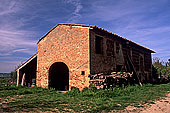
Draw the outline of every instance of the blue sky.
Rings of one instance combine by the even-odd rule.
[[[169,43],[170,43],[170,0],[0,0],[0,72],[9,72],[15,69],[17,66],[25,61],[35,53],[36,53],[37,46],[36,44],[39,39],[54,26],[58,23],[71,23],[86,24],[95,25],[117,34],[133,41],[148,48],[152,49],[157,52],[153,57],[158,57],[165,61],[170,57]]]

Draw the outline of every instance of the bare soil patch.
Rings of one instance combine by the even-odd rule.
[[[169,92],[166,96],[168,97],[163,97],[160,99],[156,101],[155,101],[148,105],[148,103],[143,106],[145,107],[138,107],[130,106],[126,107],[126,109],[119,112],[122,113],[170,113],[170,94]]]

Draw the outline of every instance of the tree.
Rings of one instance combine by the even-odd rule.
[[[10,77],[12,82],[16,82],[17,78],[17,72],[16,71],[12,71],[11,74],[11,76]]]
[[[169,62],[160,61],[160,58],[156,57],[154,58],[153,59],[153,65],[155,69],[156,69],[158,74],[158,78],[160,79],[160,82],[168,82],[169,81],[170,71],[170,60],[167,61]]]

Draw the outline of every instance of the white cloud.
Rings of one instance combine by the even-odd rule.
[[[5,1],[0,1],[1,6],[0,15],[1,16],[2,16],[16,12],[17,8],[16,10],[15,6],[17,2],[15,1],[11,1],[7,0]]]
[[[0,36],[0,57],[6,57],[5,61],[7,61],[15,57],[10,58],[9,56],[13,54],[21,54],[25,53],[31,55],[35,53],[36,49],[36,43],[35,36],[37,36],[36,30],[41,30],[35,28],[34,24],[42,26],[46,22],[52,24],[56,22],[63,21],[70,23],[84,23],[90,24],[97,25],[117,34],[154,50],[157,52],[154,56],[166,57],[170,57],[168,53],[168,45],[170,41],[168,37],[170,34],[170,23],[162,24],[163,21],[169,21],[169,9],[165,10],[164,7],[169,7],[166,2],[169,0],[163,0],[155,2],[155,0],[151,0],[149,1],[145,0],[141,1],[133,0],[96,0],[98,1],[90,0],[85,1],[81,0],[65,0],[63,5],[63,1],[53,3],[54,6],[50,5],[44,6],[47,1],[36,0],[34,1],[12,0],[0,0]],[[62,7],[56,8],[58,4]],[[32,30],[25,30],[27,24],[27,28]],[[13,65],[18,62],[15,62],[10,65]],[[3,62],[4,66],[8,66],[4,64],[5,62]]]
[[[0,3],[1,4],[0,9],[0,52],[0,72],[8,72],[14,70],[15,66],[16,66],[22,62],[20,61],[24,61],[28,58],[26,57],[21,58],[21,56],[29,56],[33,55],[36,51],[36,46],[37,40],[34,39],[30,36],[35,36],[36,32],[36,31],[27,30],[22,28],[27,23],[25,23],[34,17],[28,18],[18,18],[17,15],[23,12],[23,10],[24,2],[23,2],[19,0],[1,0]],[[15,56],[12,55],[16,54],[15,55]]]
[[[75,9],[72,14],[71,14],[69,19],[66,21],[69,23],[76,23],[78,20],[79,22],[79,20],[81,17],[80,11],[83,7],[81,4],[80,0],[66,0],[66,3],[72,4],[75,8]]]
[[[87,20],[91,20],[92,25],[93,24],[98,24],[100,28],[101,27],[119,35],[135,42],[139,44],[152,49],[156,51],[157,53],[153,55],[156,56],[160,57],[165,60],[165,59],[169,57],[170,58],[169,52],[170,52],[167,48],[169,48],[170,38],[169,39],[170,33],[170,24],[168,20],[169,20],[170,16],[168,15],[169,11],[167,8],[169,3],[168,4],[168,0],[156,1],[152,0],[148,1],[124,0],[115,1],[111,0],[103,1],[105,0],[99,0],[97,1],[93,1],[88,5],[92,6],[89,8],[90,12],[86,17]]]
[[[12,53],[19,52],[30,54],[34,54],[32,53],[35,52],[36,42],[37,42],[36,40],[32,40],[27,37],[27,36],[29,33],[29,31],[23,31],[25,32],[17,31],[12,31],[0,30],[0,35],[1,39],[0,44],[0,56],[7,55],[11,55]]]

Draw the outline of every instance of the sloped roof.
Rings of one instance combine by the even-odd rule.
[[[17,66],[19,67],[14,70],[19,70],[20,69],[30,62],[35,58],[37,57],[37,53],[35,54],[31,57],[25,62],[19,66]]]
[[[55,26],[43,36],[42,36],[38,42],[38,43],[44,38],[52,31],[58,26],[61,25],[74,26],[79,26],[84,27],[95,28],[103,31],[107,33],[111,34],[115,36],[117,36],[122,39],[124,40],[132,43],[145,49],[151,52],[151,53],[155,53],[156,52],[152,50],[138,44],[132,41],[122,37],[118,35],[108,31],[102,28],[98,27],[94,25],[90,25],[78,24],[71,24],[63,23],[59,23]]]

